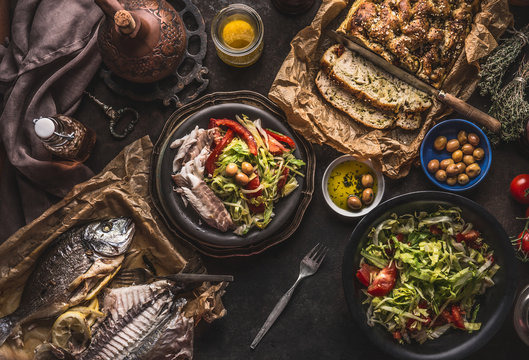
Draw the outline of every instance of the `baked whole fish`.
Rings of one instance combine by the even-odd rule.
[[[17,326],[32,320],[54,316],[70,307],[79,303],[84,300],[87,294],[100,280],[113,272],[121,263],[134,235],[135,228],[134,224],[130,218],[121,217],[112,219],[93,222],[83,226],[73,228],[62,234],[47,248],[37,261],[34,269],[26,282],[20,301],[19,307],[11,314],[0,319],[0,347]]]

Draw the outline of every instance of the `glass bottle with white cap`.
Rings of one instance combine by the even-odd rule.
[[[44,147],[53,154],[59,157],[70,160],[79,162],[83,162],[89,157],[96,140],[95,132],[87,128],[82,124],[76,120],[68,116],[62,115],[55,115],[48,117],[43,117],[33,120],[35,133],[43,142]]]

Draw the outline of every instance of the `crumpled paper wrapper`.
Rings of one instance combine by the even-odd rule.
[[[374,165],[390,178],[401,178],[408,174],[412,163],[418,154],[421,142],[430,126],[453,111],[435,100],[433,106],[424,115],[424,120],[420,129],[413,131],[397,129],[374,130],[357,123],[344,113],[330,105],[319,93],[314,81],[316,75],[320,68],[319,61],[325,50],[334,43],[322,33],[327,29],[335,30],[346,16],[347,1],[339,0],[324,0],[311,24],[299,32],[291,42],[291,50],[284,61],[272,85],[268,96],[285,112],[289,124],[309,141],[318,144],[327,144],[344,153],[363,158],[370,158]],[[484,0],[481,5],[481,9],[475,16],[472,28],[466,39],[464,49],[443,84],[442,89],[467,101],[477,86],[479,66],[477,61],[490,53],[497,45],[496,40],[514,20],[509,10],[507,0]]]
[[[0,318],[14,311],[18,306],[25,282],[32,270],[33,265],[48,245],[58,236],[72,227],[92,220],[123,216],[131,216],[135,222],[136,230],[129,253],[122,265],[123,269],[143,266],[144,256],[153,264],[159,275],[175,273],[185,268],[193,272],[204,272],[197,253],[183,245],[171,242],[149,199],[148,184],[151,154],[153,145],[147,136],[129,145],[97,175],[88,181],[78,185],[61,201],[52,207],[30,224],[20,229],[0,246]],[[210,322],[225,315],[226,311],[223,306],[220,298],[224,292],[225,282],[214,286],[202,286],[193,290],[191,297],[183,312],[188,317],[193,317],[196,325],[202,318]],[[24,347],[20,348],[10,338],[0,349],[0,360],[22,359],[33,359],[34,348],[49,338],[49,331],[55,319],[47,319],[23,326],[23,337]]]

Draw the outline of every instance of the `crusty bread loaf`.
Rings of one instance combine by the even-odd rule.
[[[351,93],[343,89],[340,85],[335,83],[325,72],[321,71],[317,74],[315,81],[318,89],[324,98],[336,108],[346,113],[356,121],[363,124],[368,127],[376,129],[385,129],[396,125],[408,130],[418,129],[421,121],[420,113],[406,113],[402,112],[396,113],[382,111],[357,98]]]
[[[428,95],[418,90],[374,65],[362,57],[345,48],[341,45],[334,45],[326,51],[321,60],[322,67],[330,77],[340,83],[344,89],[352,93],[376,107],[384,110],[398,112],[402,111],[415,113],[424,111],[430,107],[432,103]]]

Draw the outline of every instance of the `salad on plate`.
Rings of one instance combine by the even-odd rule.
[[[493,277],[500,267],[495,263],[493,253],[477,229],[463,219],[460,208],[441,209],[432,213],[421,212],[399,216],[395,214],[371,229],[367,242],[361,250],[361,258],[359,268],[355,274],[358,280],[364,287],[367,323],[371,326],[378,324],[386,328],[398,342],[402,343],[414,340],[420,343],[437,338],[451,328],[469,332],[480,330],[481,324],[477,320],[479,309],[479,296],[494,284]]]

